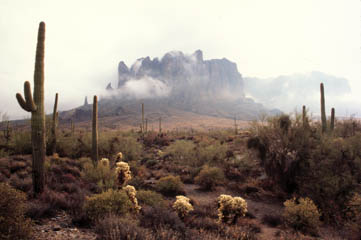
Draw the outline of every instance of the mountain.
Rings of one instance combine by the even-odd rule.
[[[286,112],[291,112],[296,109],[301,109],[302,105],[306,105],[310,110],[318,115],[320,106],[320,83],[323,82],[325,87],[326,105],[329,109],[332,107],[336,107],[336,112],[344,114],[348,109],[348,112],[353,111],[352,106],[352,101],[349,97],[351,93],[351,88],[347,79],[341,77],[337,77],[317,71],[314,71],[309,73],[278,76],[278,77],[265,79],[259,78],[245,78],[244,90],[246,95],[254,99],[267,107],[276,107]]]
[[[197,50],[192,54],[188,55],[178,51],[167,52],[161,59],[147,57],[138,59],[129,68],[122,60],[118,65],[118,80],[117,87],[112,87],[110,82],[106,87],[109,97],[102,100],[108,104],[108,114],[110,106],[129,106],[135,100],[140,100],[152,105],[160,104],[168,107],[200,114],[219,117],[236,118],[247,120],[257,118],[261,113],[270,112],[260,104],[256,103],[250,98],[246,98],[244,92],[244,81],[242,76],[239,72],[236,64],[225,58],[219,59],[204,60],[202,50]]]

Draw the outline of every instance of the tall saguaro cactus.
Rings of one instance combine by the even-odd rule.
[[[93,108],[92,127],[92,159],[94,164],[97,162],[98,158],[98,119],[98,108],[97,97],[95,94],[93,101]]]
[[[335,110],[333,107],[331,110],[331,116],[330,127],[330,131],[333,131],[334,129],[335,115]]]
[[[55,98],[53,113],[52,120],[52,130],[51,128],[52,134],[51,152],[52,154],[56,153],[56,148],[57,136],[57,132],[56,130],[58,122],[58,114],[57,110],[58,102],[58,93],[56,93]]]
[[[144,103],[141,104],[142,108],[142,118],[141,131],[143,135],[145,131],[144,114]]]
[[[43,192],[44,188],[44,165],[46,148],[45,135],[45,124],[44,101],[44,64],[45,42],[45,23],[41,22],[39,25],[38,34],[35,65],[34,76],[34,96],[32,96],[29,82],[27,80],[24,84],[24,91],[25,101],[20,93],[15,94],[20,106],[26,111],[31,112],[31,130],[32,152],[32,166],[33,188],[35,196]]]
[[[322,82],[320,85],[321,102],[321,117],[322,127],[322,131],[324,134],[327,130],[327,125],[326,116],[325,105],[324,88],[324,86]]]
[[[161,124],[161,116],[159,119],[159,133],[160,135],[162,131]]]

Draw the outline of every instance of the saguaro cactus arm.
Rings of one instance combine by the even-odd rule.
[[[24,91],[25,101],[24,99],[20,93],[17,93],[16,96],[17,99],[19,104],[25,111],[29,112],[33,112],[37,110],[37,106],[35,104],[33,100],[31,91],[30,84],[27,80],[24,84]]]

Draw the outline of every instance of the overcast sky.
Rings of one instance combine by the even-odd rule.
[[[45,81],[46,95],[46,112],[51,113],[55,92],[59,92],[59,110],[68,109],[82,104],[86,95],[98,94],[110,82],[116,83],[118,62],[123,59],[129,67],[137,58],[145,56],[162,57],[167,51],[176,50],[191,53],[200,48],[203,52],[205,59],[218,58],[226,58],[237,63],[239,70],[243,76],[262,77],[274,77],[287,74],[308,72],[314,70],[349,79],[355,98],[360,96],[361,88],[361,35],[360,0],[241,0],[205,1],[185,0],[174,1],[168,0],[105,0],[99,1],[83,0],[0,0],[0,79],[2,86],[0,90],[0,110],[13,117],[21,117],[29,115],[18,106],[14,93],[23,91],[23,82],[28,79],[32,84],[37,30],[40,20],[46,23]]]

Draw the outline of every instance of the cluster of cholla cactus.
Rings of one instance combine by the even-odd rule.
[[[120,161],[116,163],[116,169],[115,169],[117,176],[117,182],[119,187],[124,186],[131,178],[131,173],[130,168],[127,162]]]
[[[177,212],[179,217],[182,218],[183,218],[189,214],[189,212],[194,210],[192,204],[190,203],[190,199],[182,195],[178,195],[180,196],[176,196],[176,200],[173,205],[173,209]]]
[[[247,203],[243,198],[239,197],[233,197],[229,195],[225,195],[223,194],[219,196],[218,201],[219,209],[218,207],[218,212],[219,222],[223,222],[228,223],[229,220],[232,220],[232,223],[235,223],[238,217],[243,216],[247,213]]]
[[[127,186],[122,189],[126,192],[126,193],[133,205],[135,211],[138,212],[139,212],[141,208],[138,204],[138,202],[136,196],[136,190],[133,186],[129,185],[127,185]]]

